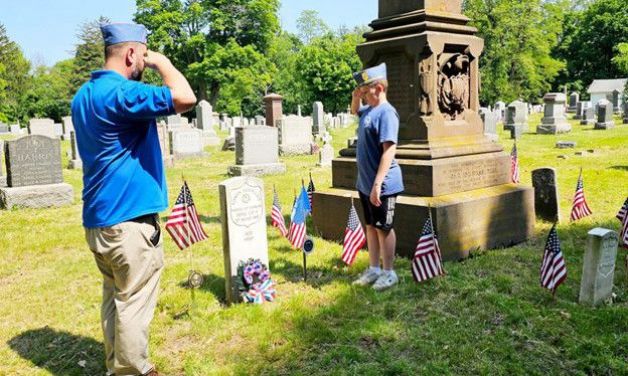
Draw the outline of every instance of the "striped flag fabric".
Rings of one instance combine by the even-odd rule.
[[[291,244],[295,249],[301,249],[305,241],[307,233],[306,226],[306,219],[311,210],[309,204],[307,193],[304,187],[302,187],[301,192],[294,205],[288,237]]]
[[[624,204],[617,215],[617,218],[621,221],[620,238],[620,243],[623,247],[628,249],[628,199],[627,197]]]
[[[315,186],[313,182],[311,174],[310,173],[310,178],[307,190],[308,200],[309,200],[310,208],[312,208],[313,193],[315,192]]]
[[[518,155],[516,143],[513,146],[510,156],[511,164],[511,182],[516,184],[520,183],[520,173],[519,168]]]
[[[548,236],[545,248],[541,269],[540,278],[541,286],[555,292],[558,286],[566,279],[567,273],[566,265],[563,256],[560,246],[560,243],[556,229],[556,224],[554,224]]]
[[[207,236],[202,227],[193,201],[191,193],[186,182],[184,182],[179,195],[173,207],[170,215],[167,220],[165,227],[167,231],[173,239],[177,246],[182,250],[200,241],[207,239]]]
[[[271,212],[272,226],[276,227],[280,232],[282,236],[287,237],[288,231],[286,227],[285,220],[283,216],[281,207],[276,189],[274,189],[273,194],[273,202]]]
[[[571,217],[571,221],[576,221],[592,214],[592,213],[586,201],[584,193],[582,170],[578,179],[576,191],[574,197],[572,209],[570,219]]]
[[[349,215],[343,243],[342,261],[346,264],[350,266],[353,264],[359,251],[366,243],[366,236],[363,228],[358,216],[355,208],[352,203]]]
[[[445,274],[442,263],[441,253],[436,235],[433,226],[431,215],[427,220],[424,226],[416,247],[414,256],[411,264],[412,270],[412,274],[416,282],[422,282],[428,280],[437,276]]]

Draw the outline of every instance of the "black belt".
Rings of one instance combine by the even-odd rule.
[[[160,238],[161,231],[159,223],[159,218],[158,214],[146,214],[148,215],[139,216],[128,221],[132,222],[148,224],[152,225],[155,229],[155,230],[150,239],[153,246],[157,246]]]

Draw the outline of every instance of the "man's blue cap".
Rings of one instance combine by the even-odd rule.
[[[362,86],[367,85],[379,80],[387,80],[387,67],[385,62],[380,65],[366,69],[362,71],[354,73],[353,76],[358,85],[358,86]]]
[[[128,42],[137,42],[145,44],[147,43],[147,29],[142,24],[128,23],[111,23],[101,25],[101,31],[106,47],[116,44]]]

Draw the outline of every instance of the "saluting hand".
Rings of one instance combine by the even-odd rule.
[[[146,67],[156,70],[158,70],[166,65],[170,63],[170,60],[164,55],[158,52],[148,50],[144,55],[144,62]]]

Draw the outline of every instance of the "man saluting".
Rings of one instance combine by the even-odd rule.
[[[196,98],[187,80],[164,55],[146,49],[147,29],[139,24],[105,24],[101,28],[105,44],[105,65],[103,70],[92,72],[91,79],[80,88],[72,102],[72,117],[75,129],[79,153],[83,161],[83,223],[89,247],[103,276],[103,299],[101,313],[108,375],[159,375],[148,359],[148,329],[154,313],[163,263],[163,248],[158,213],[166,209],[168,204],[166,181],[156,126],[156,117],[185,112],[195,106]],[[165,86],[152,86],[139,82],[146,67],[154,69],[161,77]]]

